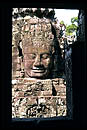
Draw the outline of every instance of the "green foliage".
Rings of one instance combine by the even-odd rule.
[[[60,24],[64,24],[64,21],[61,21]]]
[[[78,17],[73,17],[72,19],[71,17],[71,22],[72,24],[76,22],[78,22]]]
[[[74,34],[72,33],[66,32],[66,34],[65,32],[66,36],[72,36]]]
[[[79,27],[74,23],[77,22],[78,22],[78,17],[73,17],[72,19],[71,17],[71,22],[72,24],[67,26],[66,29],[66,35],[72,35],[74,31],[75,33],[77,31],[77,27]]]
[[[74,24],[72,24],[66,27],[66,32],[71,33],[72,33],[77,30],[77,26]]]

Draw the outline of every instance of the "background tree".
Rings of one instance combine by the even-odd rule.
[[[77,26],[78,21],[78,17],[74,17],[72,18],[71,19],[71,25],[66,26],[66,35],[72,35],[74,34],[72,33],[77,31],[78,24]]]
[[[71,19],[71,23],[73,24],[74,23],[75,25],[75,22],[78,23],[78,17],[74,17],[72,18]]]

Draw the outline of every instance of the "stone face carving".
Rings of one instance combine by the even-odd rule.
[[[49,77],[50,71],[52,67],[52,55],[50,51],[51,50],[44,49],[46,48],[37,47],[37,44],[36,47],[31,47],[33,46],[26,47],[26,49],[24,51],[24,63],[25,73],[27,77],[36,78],[41,78],[39,79],[44,78],[45,78]],[[50,49],[50,46],[49,47]]]
[[[50,22],[50,20],[37,18],[34,18],[29,20],[27,26],[24,26],[23,31],[25,31],[25,36],[24,34],[23,41],[23,49],[24,63],[25,73],[25,77],[28,76],[26,77],[37,78],[41,79],[44,78],[48,78],[50,73],[50,71],[52,68],[53,59],[52,56],[54,52],[54,43],[53,38],[54,40],[54,35],[52,33],[52,26]],[[28,33],[26,33],[27,30]]]
[[[18,20],[13,21],[13,28],[12,59],[12,117],[15,118],[30,118],[47,117],[66,116],[67,112],[65,111],[67,110],[66,103],[66,89],[65,80],[61,77],[60,79],[60,74],[62,75],[61,69],[59,68],[62,68],[62,63],[60,66],[60,64],[62,60],[61,55],[61,51],[57,40],[58,36],[57,36],[55,27],[53,26],[52,21],[46,18],[30,17],[26,18],[26,16],[24,19]]]

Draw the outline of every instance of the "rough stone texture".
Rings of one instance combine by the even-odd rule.
[[[13,8],[12,15],[14,19],[22,17],[22,18],[26,16],[31,16],[32,17],[36,16],[41,18],[44,17],[48,18],[52,20],[54,19],[55,12],[54,9],[49,8],[51,9],[47,8]]]
[[[14,80],[13,79],[12,92],[12,117],[15,118],[26,118],[43,117],[51,117],[62,116],[66,116],[66,109],[67,111],[66,104],[66,87],[63,79],[55,79],[49,80],[51,79],[45,80],[32,80],[28,78],[20,78],[22,79]]]
[[[13,14],[12,27],[12,117],[15,118],[28,118],[47,117],[66,116],[67,114],[66,94],[66,81],[63,74],[64,74],[64,69],[61,63],[62,62],[62,58],[66,58],[64,56],[64,43],[62,47],[61,46],[62,43],[59,37],[60,31],[56,24],[52,21],[50,21],[54,18],[52,14],[50,19],[48,19],[49,15],[49,10],[47,15],[46,14],[39,18],[35,16],[32,17],[31,9],[30,11],[30,15],[25,15],[27,14],[26,10],[22,15],[22,13],[24,9],[20,8],[19,10],[14,10]],[[32,44],[32,46],[35,46],[35,44],[33,44],[32,39],[36,41],[38,41],[39,40],[41,44],[36,44],[36,46],[42,46],[42,43],[43,47],[47,41],[52,41],[54,37],[56,37],[56,43],[59,43],[54,47],[56,48],[59,46],[61,49],[57,51],[56,52],[54,58],[54,68],[52,68],[52,76],[50,79],[40,80],[35,80],[28,78],[26,78],[25,74],[25,70],[23,62],[23,47],[27,47],[28,43],[28,42]],[[66,63],[65,67],[67,67],[66,72],[67,77],[71,82],[69,75],[72,74],[67,72],[72,68],[68,69],[69,63],[67,66],[67,62]],[[56,32],[55,36],[52,34],[51,29],[51,23],[53,26],[56,31]],[[62,70],[63,72],[62,74],[61,70],[59,74],[58,69]],[[44,33],[40,32],[44,29]],[[59,51],[61,55],[57,54]],[[44,40],[42,38],[42,34],[44,39]],[[61,54],[61,50],[62,48],[62,54]],[[58,74],[59,76],[61,78],[58,78]],[[25,39],[28,38],[28,41]],[[44,45],[42,41],[44,41]],[[36,11],[35,12],[37,15]]]
[[[23,72],[24,68],[23,63],[23,49],[26,45],[26,47],[29,46],[28,43],[33,46],[43,47],[48,43],[52,43],[54,36],[52,33],[52,29],[51,24],[53,24],[55,30],[57,30],[57,29],[54,25],[54,23],[50,23],[51,21],[49,19],[43,18],[42,19],[37,17],[31,18],[33,17],[27,16],[26,17],[19,19],[13,20],[12,27],[12,36],[13,34],[12,41],[12,61],[13,65],[12,66],[13,78],[16,78],[23,77]],[[53,74],[54,72],[53,77],[55,77],[62,74],[63,69],[64,71],[64,67],[62,63],[61,65],[63,58],[62,60],[61,50],[59,50],[55,52],[55,54],[54,59],[55,57],[54,64],[54,68],[53,70],[52,68]],[[60,48],[58,47],[59,45],[59,41],[56,42],[58,42],[55,46],[55,48]],[[57,38],[59,33],[57,31]],[[20,61],[18,64],[18,59],[20,59]],[[60,61],[58,64],[58,60]],[[57,72],[60,70],[61,72]],[[59,32],[59,27],[58,30]],[[41,43],[39,44],[36,43]],[[59,54],[56,53],[61,53]],[[53,46],[52,44],[51,46]]]
[[[17,103],[14,103],[14,105],[12,109],[13,109],[13,114],[11,115],[15,118],[34,118],[39,117],[37,118],[42,117],[51,117],[62,116],[66,116],[66,104],[64,98],[60,98],[59,96],[52,97],[51,95],[50,97],[48,96],[46,97],[45,95],[44,97],[40,96],[41,97],[37,96],[39,97],[26,97],[18,99],[19,98],[13,100]]]

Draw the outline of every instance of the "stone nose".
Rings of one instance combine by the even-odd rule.
[[[37,55],[35,59],[34,66],[36,66],[36,67],[41,65],[41,60],[40,55]]]

